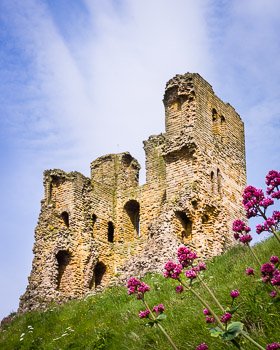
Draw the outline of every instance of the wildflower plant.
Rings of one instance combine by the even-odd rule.
[[[246,338],[252,345],[261,350],[274,350],[280,349],[280,343],[276,342],[275,343],[267,344],[265,348],[260,344],[250,337],[248,333],[244,330],[244,324],[240,321],[235,319],[235,314],[239,307],[236,302],[240,295],[240,291],[236,289],[229,291],[231,302],[228,307],[224,307],[213,292],[204,281],[203,274],[207,267],[204,261],[198,261],[198,255],[187,246],[183,245],[177,249],[177,262],[171,261],[167,261],[165,265],[163,274],[165,278],[175,279],[178,283],[175,289],[176,293],[180,294],[184,292],[189,292],[200,301],[204,308],[202,313],[205,317],[205,323],[208,325],[211,337],[217,338],[231,343],[238,349],[245,350],[242,346],[240,341],[241,337]],[[268,216],[268,209],[274,204],[274,200],[280,200],[280,172],[272,170],[267,174],[266,179],[267,188],[265,197],[263,190],[250,186],[246,187],[243,194],[243,205],[245,209],[247,218],[259,216],[263,218],[264,222],[256,226],[256,232],[259,234],[265,231],[272,233],[279,244],[280,211],[273,211],[271,216]],[[246,222],[238,219],[233,222],[234,238],[248,247],[259,265],[262,282],[268,284],[275,289],[269,292],[272,298],[276,297],[280,289],[280,269],[279,271],[280,260],[278,256],[274,255],[270,257],[270,261],[262,264],[260,260],[250,246],[252,240],[251,229]],[[149,320],[147,324],[151,326],[156,325],[160,328],[167,338],[174,349],[178,349],[159,322],[166,317],[163,313],[165,309],[162,304],[156,305],[151,310],[144,297],[145,293],[150,290],[149,286],[133,277],[128,280],[128,294],[136,294],[137,298],[143,301],[146,309],[139,313],[139,318],[144,318]],[[247,267],[245,272],[247,276],[255,277],[256,273],[255,269],[251,267]],[[194,350],[208,350],[208,345],[205,343],[201,343]],[[198,292],[194,286],[195,284],[199,284],[201,288]],[[205,299],[205,295],[211,296],[211,303]]]
[[[130,295],[135,294],[137,299],[142,301],[145,307],[145,310],[140,311],[138,315],[140,319],[147,319],[146,326],[152,327],[156,324],[160,330],[165,336],[169,342],[173,349],[178,350],[175,344],[160,322],[166,318],[166,315],[164,314],[165,308],[163,304],[156,305],[151,309],[145,298],[145,294],[150,290],[149,286],[135,277],[131,277],[127,283],[128,294]]]

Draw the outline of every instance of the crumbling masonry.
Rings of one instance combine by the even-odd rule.
[[[32,269],[27,290],[21,298],[19,311],[24,311],[45,306],[52,301],[61,302],[71,298],[77,298],[122,280],[131,275],[142,275],[148,271],[161,271],[165,261],[173,256],[179,244],[184,243],[194,248],[204,258],[220,254],[233,243],[231,231],[231,225],[234,218],[243,216],[241,205],[241,193],[246,181],[245,160],[244,129],[242,120],[230,104],[222,102],[214,93],[211,86],[198,74],[177,75],[167,83],[164,96],[166,132],[156,136],[152,136],[144,142],[146,157],[146,183],[140,187],[138,182],[139,164],[129,153],[111,154],[100,157],[91,163],[91,179],[77,172],[66,173],[61,170],[47,170],[44,174],[44,183],[45,193],[35,234],[34,257]]]

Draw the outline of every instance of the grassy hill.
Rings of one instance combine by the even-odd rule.
[[[107,349],[117,350],[156,349],[169,350],[170,346],[157,327],[150,328],[145,326],[145,321],[138,318],[139,311],[144,309],[141,302],[136,300],[134,296],[128,296],[125,287],[107,289],[104,293],[95,296],[91,296],[79,301],[73,301],[61,306],[54,305],[44,312],[32,312],[18,316],[0,332],[0,349],[7,350],[27,349],[41,350],[55,350],[70,349],[74,350]],[[244,272],[246,267],[255,265],[249,251],[244,247],[239,246],[232,249],[222,256],[215,258],[207,264],[208,269],[205,274],[205,280],[210,287],[214,289],[224,306],[230,305],[231,300],[228,293],[233,289],[240,289],[240,296],[237,301],[241,304],[233,319],[242,321],[251,337],[256,340],[264,346],[268,343],[280,341],[280,305],[279,298],[272,299],[269,295],[271,288],[259,281],[257,277],[247,276]],[[159,275],[150,275],[145,278],[145,282],[151,286],[151,291],[145,296],[151,306],[161,303],[165,305],[167,318],[162,324],[167,330],[180,350],[187,349],[194,349],[199,343],[206,342],[209,346],[209,350],[236,349],[232,344],[210,337],[202,312],[203,308],[193,296],[186,293],[180,294],[175,294],[176,281],[166,279]],[[279,249],[274,237],[254,247],[262,262],[268,261],[271,255],[279,255]],[[257,349],[244,339],[243,349]],[[197,284],[196,289],[201,292],[201,288]]]

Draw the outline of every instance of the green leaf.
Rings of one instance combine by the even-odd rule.
[[[156,319],[157,320],[161,321],[162,320],[166,319],[168,317],[166,315],[162,313],[163,314],[159,314]]]
[[[156,322],[156,320],[153,320],[149,321],[149,322],[144,325],[148,327],[153,327]]]
[[[242,332],[244,324],[240,322],[233,322],[229,324],[227,330],[222,334],[222,338],[225,340],[229,341],[233,339],[239,335]]]
[[[224,333],[223,332],[219,327],[214,327],[216,328],[211,328],[210,331],[211,337],[215,337],[215,338],[220,336]]]

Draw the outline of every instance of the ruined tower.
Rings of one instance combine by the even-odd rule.
[[[41,307],[52,301],[62,301],[83,296],[89,293],[125,279],[132,274],[141,275],[148,271],[161,271],[164,262],[173,256],[178,245],[182,243],[191,246],[203,257],[209,257],[220,254],[228,247],[233,244],[231,230],[232,221],[237,217],[242,217],[241,194],[246,181],[244,131],[243,122],[232,106],[222,101],[215,95],[211,86],[198,74],[187,73],[183,75],[177,75],[167,83],[163,101],[165,108],[165,133],[150,137],[144,143],[146,158],[146,183],[140,187],[138,180],[140,165],[129,153],[111,154],[100,157],[91,163],[91,179],[77,172],[66,173],[61,170],[49,170],[44,172],[44,181],[45,193],[35,234],[34,258],[28,287],[20,302],[20,311]]]

